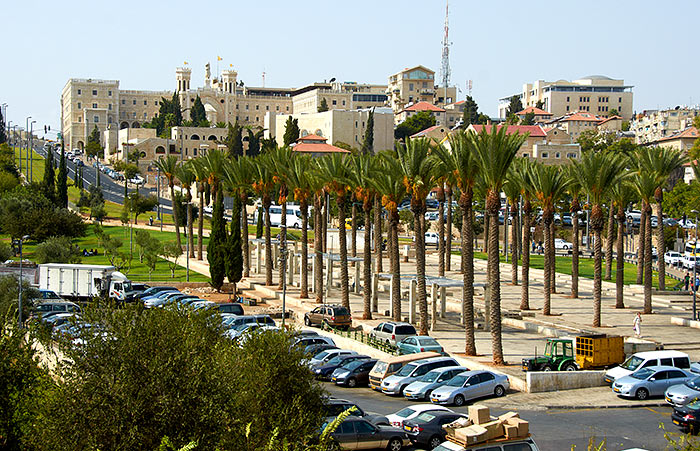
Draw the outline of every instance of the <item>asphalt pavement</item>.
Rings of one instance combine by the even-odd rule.
[[[506,409],[492,409],[492,415],[499,415],[509,411],[519,411],[521,418],[530,421],[530,430],[541,451],[558,451],[571,450],[573,445],[582,450],[588,449],[589,440],[593,439],[596,444],[606,439],[607,451],[625,450],[631,448],[638,448],[652,451],[666,449],[667,442],[659,424],[663,424],[667,431],[677,434],[677,428],[671,423],[670,416],[672,411],[671,407],[649,407],[630,409],[546,409],[542,408],[526,410],[514,405]],[[414,403],[403,398],[384,395],[367,388],[346,388],[323,382],[324,387],[332,396],[353,401],[366,411],[383,415],[394,413],[403,408]],[[455,411],[466,414],[468,407],[464,406],[460,408],[449,406]]]

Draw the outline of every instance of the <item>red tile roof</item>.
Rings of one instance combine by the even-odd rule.
[[[444,128],[444,126],[439,125],[435,125],[411,135],[410,138],[416,138],[425,136],[429,133],[435,130],[440,128]]]
[[[658,141],[665,141],[677,139],[697,139],[699,136],[697,128],[693,126],[691,126],[679,132],[677,132],[667,137],[659,139]]]
[[[536,107],[530,106],[516,113],[518,116],[527,114],[531,112],[536,116],[552,116],[552,113],[550,113],[544,110],[540,109]]]
[[[293,146],[292,150],[296,152],[313,153],[350,153],[348,150],[342,149],[331,145],[324,142],[314,143],[308,143],[300,142]]]
[[[614,116],[606,118],[601,121],[600,121],[598,125],[601,125],[607,122],[614,120],[622,120],[622,117],[617,115]]]
[[[538,125],[509,125],[506,132],[509,135],[516,133],[522,134],[529,133],[529,137],[546,137],[546,133],[542,127]],[[487,133],[491,133],[491,125],[475,125],[473,124],[468,127],[473,129],[476,133],[480,133],[483,128],[486,128]],[[503,125],[498,125],[498,131]]]
[[[430,103],[429,102],[421,101],[404,109],[403,111],[424,111],[441,112],[445,112],[445,110]]]
[[[599,122],[603,120],[603,118],[586,112],[575,112],[562,119],[562,121],[576,121],[595,122]]]
[[[324,142],[328,139],[314,134],[310,134],[299,138],[297,141],[298,142],[312,141],[317,142]]]

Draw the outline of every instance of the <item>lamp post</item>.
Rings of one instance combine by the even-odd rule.
[[[27,163],[27,167],[29,171],[29,182],[33,181],[33,141],[32,137],[33,129],[33,124],[37,122],[34,119],[30,124],[30,131],[28,139],[29,141],[27,156],[28,161]]]
[[[282,317],[282,329],[284,330],[285,326],[286,308],[286,265],[288,252],[286,244],[286,240],[284,243],[280,243],[281,248],[280,251],[279,262],[281,266],[282,270],[282,285],[283,289],[282,298],[282,310],[283,308]]]
[[[696,260],[697,238],[698,240],[697,231],[697,222],[698,212],[699,211],[695,210],[690,211],[695,215],[695,238],[693,246],[693,277],[692,281],[693,303],[693,320],[697,320],[696,297],[697,286],[696,285],[696,276],[697,272],[696,270],[697,264]]]
[[[30,235],[25,235],[19,239],[20,262],[19,267],[20,274],[19,279],[19,285],[18,308],[19,306],[18,315],[18,325],[21,330],[23,325],[22,316],[22,293],[23,271],[23,265],[22,267],[23,259],[23,254],[22,249],[23,241],[28,239]]]
[[[10,133],[12,127],[11,126],[12,121],[7,121],[7,124],[5,128],[6,133],[7,137],[7,141],[8,145],[12,146],[12,137]],[[13,155],[14,153],[14,148],[13,150]]]
[[[27,132],[28,134],[29,126],[29,119],[33,118],[30,116],[26,118],[25,136]],[[21,153],[21,149],[20,152],[20,166],[21,164],[21,160],[22,156]],[[27,148],[28,146],[28,136],[26,136],[27,144]],[[20,167],[20,171],[21,173],[21,169]],[[27,169],[28,171],[28,168]]]

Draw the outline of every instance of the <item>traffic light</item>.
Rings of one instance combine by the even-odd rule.
[[[47,127],[45,124],[44,128],[44,132],[46,135],[47,131]]]
[[[52,130],[50,128],[50,124],[48,127],[48,131]]]

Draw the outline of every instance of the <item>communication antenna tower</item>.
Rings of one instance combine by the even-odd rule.
[[[449,54],[449,47],[451,44],[449,41],[449,0],[446,0],[446,13],[444,27],[444,36],[442,44],[442,61],[441,70],[442,82],[444,90],[444,102],[447,103],[447,90],[449,82],[450,77]]]

